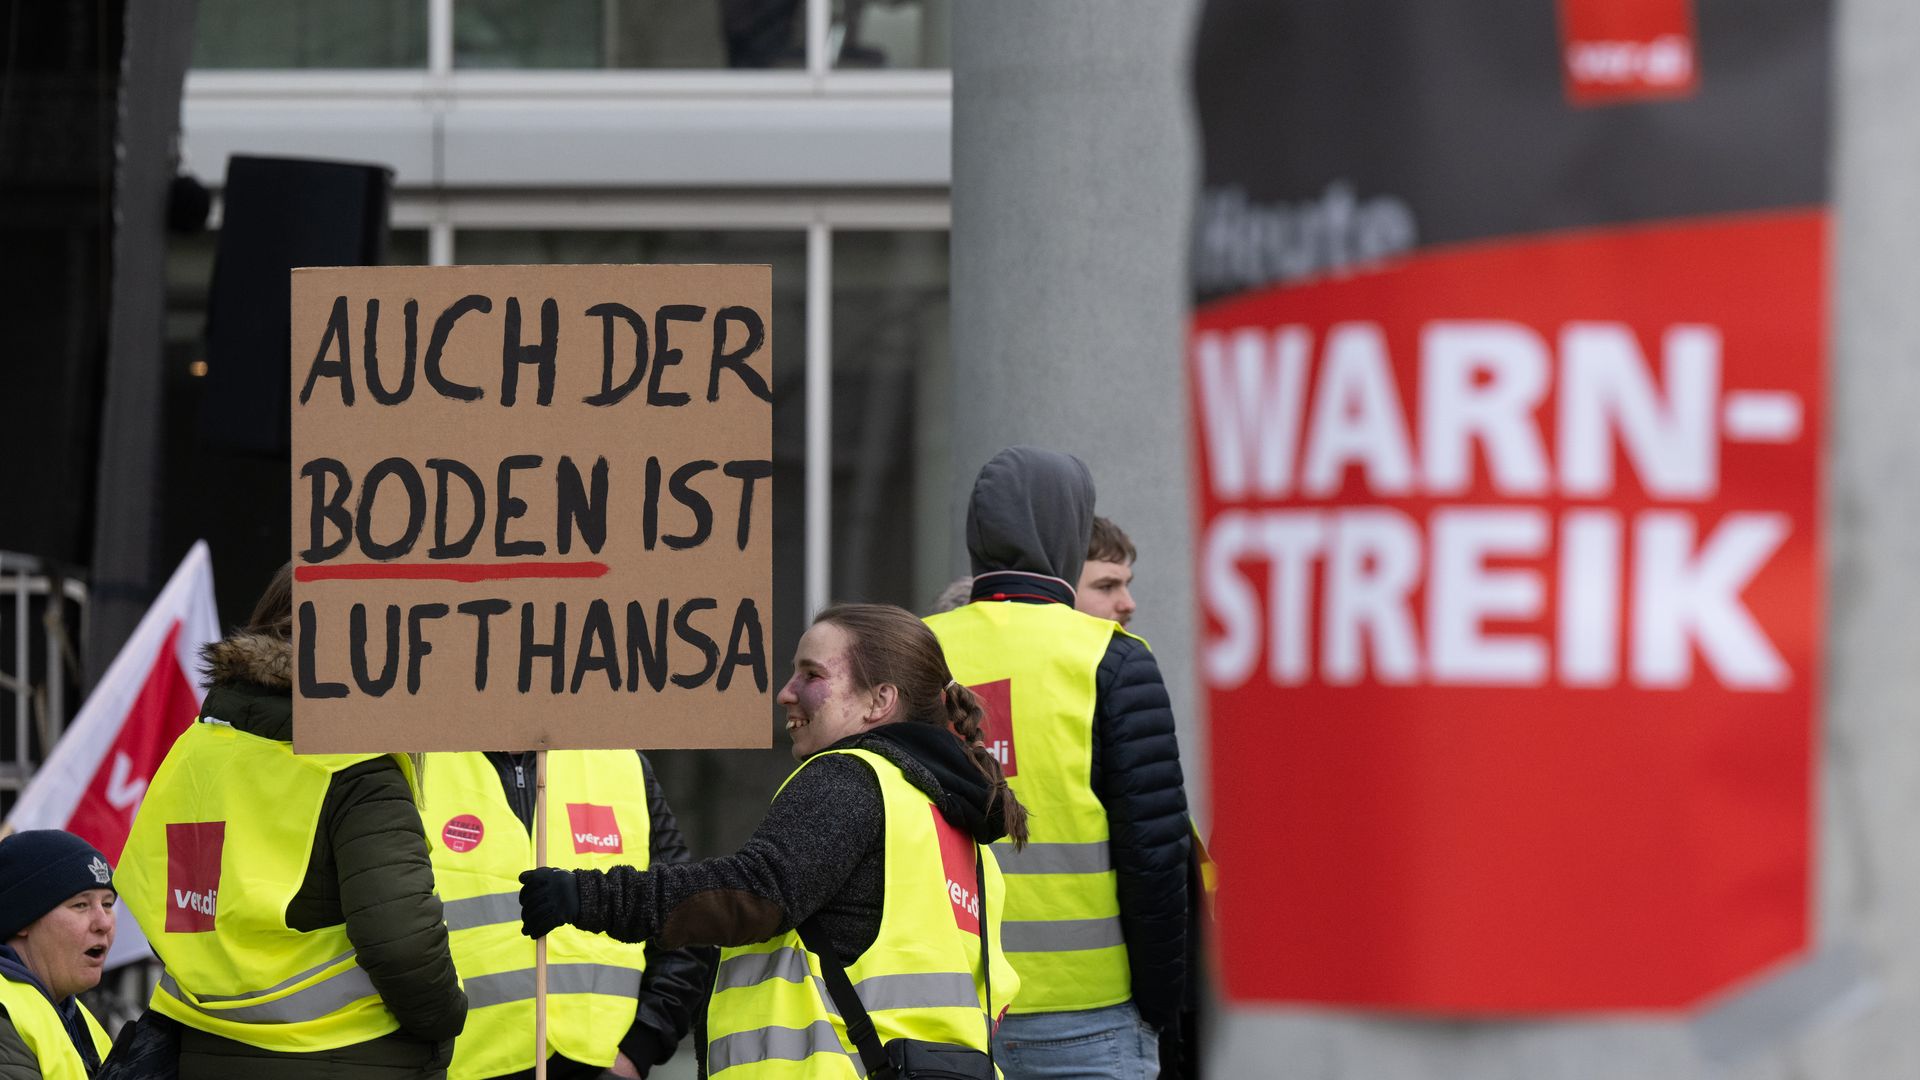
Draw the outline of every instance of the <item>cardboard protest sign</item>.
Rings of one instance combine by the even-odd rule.
[[[771,580],[771,272],[767,265],[306,268],[293,272],[291,364],[296,751],[305,753],[576,748],[768,747]]]

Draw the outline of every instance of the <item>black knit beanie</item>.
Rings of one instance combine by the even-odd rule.
[[[20,832],[0,840],[0,944],[12,939],[21,930],[78,893],[97,888],[112,888],[112,869],[99,851],[72,833],[51,829]]]

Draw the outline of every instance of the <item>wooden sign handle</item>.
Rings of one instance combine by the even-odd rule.
[[[548,994],[547,939],[543,936],[535,941],[535,1080],[547,1080],[547,1002]],[[548,864],[547,821],[547,751],[543,748],[536,751],[536,800],[534,822],[536,865],[543,867]]]

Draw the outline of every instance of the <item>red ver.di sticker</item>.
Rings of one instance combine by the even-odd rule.
[[[967,687],[980,700],[985,714],[983,733],[987,749],[1000,762],[1004,776],[1012,777],[1018,773],[1012,717],[1010,679],[1001,680]]]
[[[929,806],[940,846],[948,896],[952,905],[957,926],[976,935],[980,933],[980,905],[975,848],[966,835],[942,816],[937,807]]]
[[[568,803],[567,807],[575,853],[623,854],[622,838],[613,808],[607,805]]]
[[[224,840],[224,822],[193,822],[167,824],[168,887],[165,929],[167,933],[192,933],[213,931],[215,927]]]

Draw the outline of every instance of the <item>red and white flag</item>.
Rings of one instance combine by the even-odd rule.
[[[72,832],[99,848],[116,866],[148,784],[175,739],[192,723],[205,692],[197,660],[202,647],[220,636],[208,547],[197,541],[153,603],[20,798],[6,822],[12,830],[58,828]],[[132,917],[119,921],[109,967],[151,956],[149,945]]]

